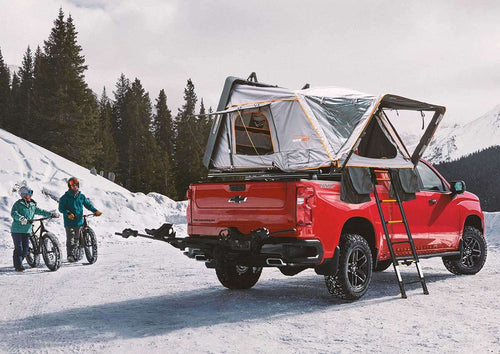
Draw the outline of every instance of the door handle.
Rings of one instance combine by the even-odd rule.
[[[431,199],[428,201],[430,205],[433,205],[437,203],[436,199]]]

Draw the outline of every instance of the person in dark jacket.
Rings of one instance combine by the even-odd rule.
[[[24,271],[24,268],[22,264],[23,260],[27,256],[29,249],[29,238],[32,232],[32,225],[30,222],[34,217],[36,215],[41,215],[44,217],[55,217],[59,216],[55,213],[38,208],[36,203],[32,198],[33,190],[26,186],[22,186],[19,190],[20,197],[22,198],[17,201],[14,204],[11,211],[11,216],[13,220],[11,228],[11,233],[14,244],[13,261],[14,267],[16,271]]]
[[[67,258],[68,262],[75,262],[81,258],[81,250],[76,247],[82,225],[83,225],[83,207],[89,210],[97,216],[103,214],[92,205],[92,204],[79,189],[79,180],[75,177],[71,177],[68,181],[68,191],[59,199],[59,211],[63,214],[64,220],[64,225],[66,232],[66,238]]]

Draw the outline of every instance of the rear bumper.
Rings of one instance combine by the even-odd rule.
[[[266,229],[255,230],[248,234],[242,234],[233,228],[228,236],[192,236],[169,243],[175,247],[185,250],[184,254],[190,258],[207,262],[207,267],[215,267],[218,261],[227,262],[234,262],[240,265],[264,267],[296,266],[313,267],[321,263],[323,256],[323,247],[320,241],[316,239],[300,239],[288,237],[269,237]]]

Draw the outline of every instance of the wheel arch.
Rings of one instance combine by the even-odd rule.
[[[341,234],[352,233],[358,234],[367,240],[371,250],[373,258],[376,259],[377,250],[376,245],[375,234],[375,230],[371,222],[367,219],[363,217],[352,217],[345,222],[341,232]]]
[[[476,215],[472,214],[467,216],[464,222],[464,230],[466,226],[470,226],[478,229],[484,236],[484,230],[483,223],[480,217]]]

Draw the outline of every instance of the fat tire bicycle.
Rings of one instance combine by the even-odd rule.
[[[90,265],[97,261],[98,254],[98,250],[97,239],[95,233],[91,227],[87,224],[87,218],[95,216],[94,214],[85,214],[87,215],[76,216],[84,220],[82,227],[80,229],[80,233],[73,250],[73,255],[76,261],[80,261],[83,257],[83,253],[85,253],[85,256]]]
[[[61,264],[61,257],[60,244],[56,236],[47,230],[42,222],[53,217],[46,217],[44,218],[35,219],[28,221],[31,223],[40,222],[40,226],[35,230],[33,230],[29,239],[30,241],[29,250],[26,259],[29,266],[33,268],[38,267],[40,263],[40,254],[42,254],[45,264],[49,270],[54,271],[58,270]]]

